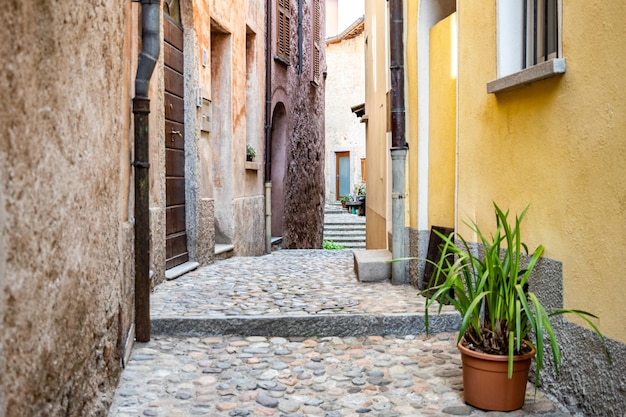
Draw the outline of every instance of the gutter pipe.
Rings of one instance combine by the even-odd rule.
[[[408,147],[405,138],[404,60],[404,47],[403,38],[404,34],[403,7],[403,0],[389,0],[390,14],[390,67],[391,89],[391,117],[392,139],[391,157],[392,163],[392,259],[405,258],[405,205],[404,201],[406,168],[406,156]],[[392,285],[408,284],[407,264],[403,262],[394,262],[392,266]]]
[[[269,254],[271,251],[272,228],[271,221],[272,217],[271,208],[271,190],[272,186],[271,179],[271,90],[271,45],[271,24],[272,20],[271,11],[272,0],[266,0],[266,59],[265,96],[266,100],[265,105],[265,194],[265,252]]]
[[[132,101],[134,120],[134,160],[132,164],[134,168],[134,202],[135,232],[134,241],[135,263],[135,307],[136,341],[141,342],[148,342],[150,338],[150,229],[149,196],[149,124],[150,100],[148,96],[150,80],[160,52],[160,0],[132,0],[142,2],[142,49],[139,55],[135,84],[135,96]]]

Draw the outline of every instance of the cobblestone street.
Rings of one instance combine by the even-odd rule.
[[[146,416],[384,416],[443,416],[448,415],[495,416],[569,416],[563,407],[529,385],[524,409],[508,413],[486,413],[463,403],[460,355],[455,346],[458,316],[447,308],[428,336],[423,333],[423,302],[410,286],[393,286],[387,283],[363,284],[357,282],[353,269],[352,251],[279,251],[257,258],[233,258],[220,261],[158,286],[152,296],[153,337],[151,342],[135,345],[131,359],[123,373],[109,417]]]

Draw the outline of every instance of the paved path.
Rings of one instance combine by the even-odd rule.
[[[525,408],[511,413],[487,413],[465,405],[462,399],[460,357],[455,346],[456,335],[448,331],[427,336],[410,323],[424,319],[417,314],[423,309],[423,302],[409,286],[396,287],[386,283],[362,284],[357,282],[352,269],[351,251],[279,251],[259,258],[233,258],[215,263],[157,287],[152,297],[152,316],[157,330],[151,342],[135,345],[131,359],[123,373],[109,417],[146,416],[360,416],[508,416],[536,415],[547,417],[568,416],[561,407],[539,392],[535,398],[533,388],[529,386]],[[197,323],[230,321],[238,335],[214,335],[224,328]],[[443,329],[457,324],[454,313],[446,312],[448,319],[438,324]],[[311,325],[313,335],[294,335],[288,333],[306,333],[307,329],[294,323],[302,320]],[[379,333],[361,333],[375,328]],[[378,327],[368,324],[379,319]]]

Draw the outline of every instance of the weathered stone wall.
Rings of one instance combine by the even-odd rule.
[[[128,221],[129,129],[129,70],[126,58],[129,54],[130,1],[124,5],[100,0],[91,2],[64,2],[7,0],[1,9],[0,42],[0,89],[3,99],[0,105],[0,416],[106,416],[110,396],[120,372],[120,359],[131,317],[132,227]]]
[[[308,1],[303,4],[302,73],[297,75],[297,66],[298,48],[297,41],[291,43],[292,55],[296,61],[289,69],[287,76],[287,88],[289,101],[286,105],[288,118],[288,136],[284,185],[285,200],[284,213],[283,247],[288,248],[322,248],[324,199],[324,117],[325,111],[324,78],[320,75],[317,83],[312,82],[314,78],[313,73],[313,1]],[[324,42],[325,11],[324,2],[320,2],[320,41],[321,52],[320,66],[322,72],[326,70]],[[296,28],[294,24],[292,39],[298,40]],[[297,6],[291,9],[297,11]]]
[[[561,350],[562,360],[558,376],[555,371],[548,339],[545,340],[546,345],[544,369],[541,373],[540,385],[541,389],[553,395],[573,413],[582,413],[586,416],[622,417],[626,406],[626,372],[624,368],[624,358],[626,358],[626,345],[615,340],[606,338],[607,346],[614,364],[609,363],[600,338],[592,331],[569,321],[574,318],[573,314],[553,318],[552,323]],[[548,311],[558,308],[563,308],[563,266],[561,262],[549,259],[542,259],[537,265],[530,279],[530,290],[536,293]],[[534,382],[534,373],[531,372],[530,380]],[[569,306],[566,308],[576,308],[576,306]]]

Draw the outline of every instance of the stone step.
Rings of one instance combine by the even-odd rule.
[[[177,337],[199,337],[235,334],[245,336],[287,337],[341,337],[371,335],[417,335],[425,333],[424,313],[419,312],[414,313],[380,314],[335,314],[301,315],[250,316],[191,318],[178,317],[174,318],[152,318],[151,323],[151,334]],[[458,312],[444,312],[438,315],[433,314],[429,318],[429,333],[434,334],[442,332],[457,332],[461,321]]]
[[[217,243],[215,244],[214,255],[214,260],[222,260],[227,259],[233,256],[234,254],[234,245],[230,244],[221,244]]]
[[[345,248],[353,249],[356,248],[365,248],[365,240],[357,240],[359,239],[351,240],[346,240],[328,239],[324,239],[327,241],[332,242],[335,244],[343,246]]]
[[[391,278],[391,265],[388,263],[392,258],[391,252],[385,249],[380,250],[354,250],[354,259],[355,271],[357,278],[360,282],[380,282],[389,281]]]
[[[365,231],[355,230],[325,230],[323,236],[324,234],[324,238],[329,237],[347,237],[345,238],[358,237],[364,239],[366,235]]]
[[[324,228],[343,228],[350,229],[365,230],[366,225],[364,224],[366,223],[355,223],[335,222],[325,222],[324,224]]]

